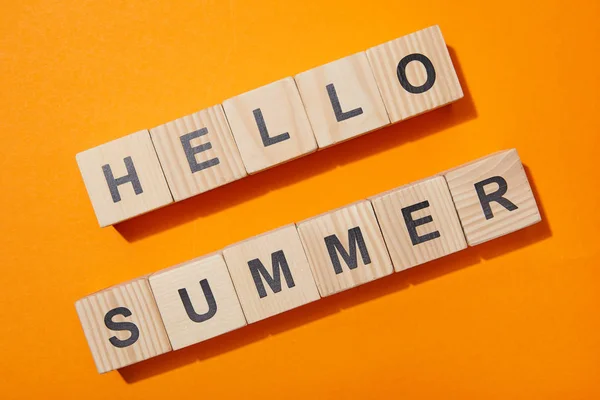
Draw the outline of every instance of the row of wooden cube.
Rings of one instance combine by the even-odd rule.
[[[463,93],[439,27],[434,26],[288,78],[283,79],[227,100],[215,106],[151,129],[141,131],[77,154],[78,164],[100,225],[107,226],[163,206],[207,191],[246,176],[343,141],[450,103],[462,97]]]
[[[298,223],[281,228],[227,247],[223,250],[105,290],[78,301],[76,307],[98,369],[103,372],[122,367],[168,351],[182,348],[361,284],[444,256],[514,231],[540,221],[538,208],[517,152],[513,149],[499,152],[427,179],[422,180]]]

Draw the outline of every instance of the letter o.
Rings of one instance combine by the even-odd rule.
[[[414,53],[406,56],[399,61],[397,68],[397,75],[401,86],[410,93],[415,94],[426,92],[434,85],[436,78],[436,73],[433,65],[430,59],[422,54]],[[406,74],[406,66],[413,61],[419,61],[425,68],[427,76],[426,82],[420,86],[413,86],[408,80]]]

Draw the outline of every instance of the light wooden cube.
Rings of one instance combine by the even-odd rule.
[[[99,224],[103,227],[117,223],[171,203],[173,200],[159,162],[148,131],[143,130],[77,154],[76,159]]]
[[[396,271],[401,271],[450,254],[466,248],[467,244],[448,188],[442,175],[420,181],[386,192],[371,199],[389,251]]]
[[[221,105],[211,107],[151,129],[150,133],[170,189],[176,202],[210,190],[241,178],[247,175]]]
[[[291,160],[316,150],[317,146],[311,127],[294,80],[289,77],[226,100],[223,104],[224,109],[247,172],[251,174]]]
[[[439,26],[436,25],[377,46],[367,50],[367,55],[379,88],[392,123],[400,121],[437,108],[462,98],[463,92]]]
[[[295,225],[289,225],[273,231],[251,238],[228,247],[222,251],[241,304],[248,323],[252,323],[300,306],[319,299],[319,294],[307,259]]]
[[[536,202],[520,159],[516,150],[512,149],[493,154],[453,169],[444,174],[447,181],[465,234],[469,245],[473,246],[518,230],[541,221],[541,217]]]
[[[239,302],[223,257],[220,253],[215,253],[170,268],[151,275],[150,283],[173,350],[177,350],[239,328],[247,324]]]
[[[390,122],[365,52],[361,52],[315,68],[296,75],[295,79],[305,107],[319,147],[324,148],[385,126]]]
[[[147,278],[140,278],[100,291],[77,301],[75,305],[82,326],[99,373],[103,373],[120,368],[171,351],[171,347]]]
[[[324,297],[391,274],[394,270],[372,206],[369,201],[362,201],[334,211],[298,223],[298,230],[320,293]]]

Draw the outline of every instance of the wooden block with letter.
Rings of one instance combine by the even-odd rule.
[[[312,130],[297,88],[293,78],[288,77],[227,100],[223,102],[223,107],[246,169],[251,174],[296,158],[316,150],[317,146]]]
[[[171,351],[171,347],[151,290],[148,280],[144,278],[140,278],[100,291],[77,301],[75,306],[97,368],[100,373],[107,372]]]
[[[401,271],[467,248],[465,238],[449,191],[443,176],[437,176],[420,181],[386,192],[371,199],[393,263],[396,271]]]
[[[389,124],[389,119],[365,52],[361,52],[306,71],[295,76],[298,87],[319,147],[324,148],[382,127]]]
[[[167,180],[175,201],[179,201],[204,192],[241,178],[247,175],[221,105],[211,107],[151,129],[150,133]]]
[[[541,221],[541,217],[525,172],[516,149],[512,149],[493,154],[448,171],[445,174],[457,211],[469,245],[473,246],[518,230]]]
[[[295,225],[289,225],[249,239],[225,248],[223,254],[241,304],[248,323],[252,323],[297,307],[319,299],[319,294],[299,236]]]
[[[166,205],[173,201],[148,131],[144,130],[104,144],[77,154],[76,159],[100,226],[108,226]]]
[[[324,297],[391,274],[394,270],[372,206],[369,201],[362,201],[339,209],[298,223],[298,229],[314,276],[321,296]]]
[[[173,350],[177,350],[190,345],[203,341],[246,325],[246,321],[239,302],[223,257],[220,253],[214,253],[158,272],[152,275],[149,280]]]
[[[385,43],[367,50],[367,55],[391,121],[393,123],[406,119],[455,101],[463,97],[463,92],[439,26],[436,25]]]

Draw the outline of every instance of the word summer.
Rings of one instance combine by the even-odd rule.
[[[439,27],[434,26],[310,70],[272,83],[227,100],[222,103],[149,130],[143,130],[77,154],[77,161],[100,226],[108,226],[152,210],[190,197],[315,151],[434,109],[462,98],[463,92]]]
[[[227,247],[220,251],[95,293],[76,302],[76,308],[98,370],[103,373],[170,351],[183,348],[333,294],[450,254],[526,227],[542,220],[536,202],[517,151],[513,149],[496,153],[437,175],[292,225],[286,226]]]

